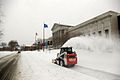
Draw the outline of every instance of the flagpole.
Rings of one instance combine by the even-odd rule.
[[[45,28],[49,27],[47,26],[48,25],[44,23],[43,32],[43,44],[44,42],[43,48],[43,52],[45,48]]]

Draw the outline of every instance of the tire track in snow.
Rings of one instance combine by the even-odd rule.
[[[89,68],[77,65],[73,66],[75,67],[69,68],[72,70],[85,74],[96,78],[100,80],[120,80],[120,75],[118,75],[106,72],[98,70],[96,70]]]

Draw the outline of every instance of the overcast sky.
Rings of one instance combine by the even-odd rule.
[[[21,45],[24,44],[30,44],[34,43],[35,39],[35,34],[37,31],[39,39],[40,38],[42,38],[43,23],[44,23],[48,24],[48,28],[45,29],[46,33],[45,32],[46,38],[47,38],[53,35],[52,34],[51,29],[54,23],[58,23],[70,25],[74,26],[79,24],[94,17],[111,10],[114,11],[119,12],[120,14],[120,0],[8,0],[8,2],[4,3],[7,5],[4,5],[4,15],[5,13],[4,23],[3,28],[4,26],[4,34],[3,41],[8,42],[11,40],[17,40]]]

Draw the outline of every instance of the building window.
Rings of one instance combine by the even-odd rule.
[[[105,31],[105,37],[108,38],[109,36],[109,30],[107,28]]]
[[[99,36],[103,35],[102,34],[102,32],[100,31],[98,31]]]

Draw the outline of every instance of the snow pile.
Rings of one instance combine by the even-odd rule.
[[[72,46],[75,50],[78,55],[78,65],[86,67],[93,69],[99,70],[112,73],[120,75],[120,68],[119,70],[120,64],[120,48],[119,43],[116,43],[111,40],[105,39],[106,38],[96,37],[86,37],[82,36],[84,37],[76,37],[72,38],[66,42],[63,46],[63,47],[68,46]]]
[[[120,47],[118,43],[116,43],[111,40],[105,38],[99,37],[86,37],[88,36],[84,37],[86,36],[83,36],[79,37],[75,37],[68,40],[63,46],[63,47],[67,46],[71,46],[75,49],[81,49],[93,51],[110,51],[108,52],[116,51],[120,51]]]
[[[0,58],[10,54],[14,54],[18,52],[15,51],[11,51],[13,52],[9,51],[1,51],[0,54]]]

